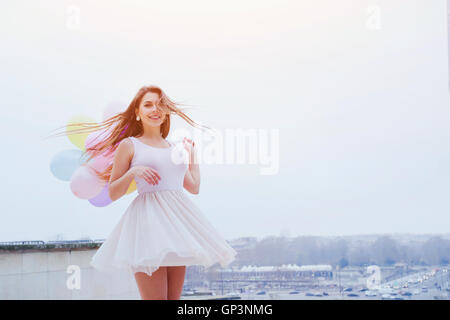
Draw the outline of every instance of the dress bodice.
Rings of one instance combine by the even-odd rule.
[[[134,154],[131,163],[131,167],[140,165],[150,167],[156,170],[159,174],[161,178],[158,183],[155,185],[149,183],[143,178],[135,177],[136,184],[138,193],[161,191],[162,190],[182,190],[184,178],[188,167],[188,153],[182,145],[176,145],[168,141],[170,143],[170,147],[161,148],[151,146],[141,141],[135,137],[129,137],[133,143],[134,149]]]

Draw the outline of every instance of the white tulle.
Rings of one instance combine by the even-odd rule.
[[[92,258],[91,265],[97,269],[107,272],[113,272],[119,269],[126,269],[132,273],[143,272],[150,275],[161,266],[202,265],[207,268],[217,263],[224,267],[228,266],[235,258],[237,253],[208,221],[201,211],[182,190],[163,190],[141,193],[131,203],[111,233]]]

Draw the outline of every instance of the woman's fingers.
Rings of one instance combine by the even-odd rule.
[[[140,175],[143,179],[144,178],[147,183],[155,185],[158,184],[161,179],[161,177],[157,171],[152,168],[143,168]]]
[[[157,172],[153,170],[147,169],[149,170],[145,170],[145,173],[148,178],[153,182],[150,183],[154,184],[158,184],[161,178]]]
[[[152,175],[146,171],[144,172],[146,173],[144,173],[148,179],[149,179],[151,184],[153,184],[153,185],[157,183],[156,180],[153,175]]]
[[[158,172],[154,170],[152,171],[155,176],[160,180],[161,178]]]
[[[154,181],[159,181],[161,178],[156,170],[153,169],[149,169],[148,171],[151,176],[156,180]]]
[[[144,172],[143,174],[146,181],[151,184],[154,184],[153,177],[145,171]]]
[[[194,146],[194,141],[192,139],[186,138],[191,145]]]
[[[194,141],[186,137],[184,137],[184,140],[193,147],[195,146],[195,145]]]

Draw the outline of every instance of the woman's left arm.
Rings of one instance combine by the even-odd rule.
[[[184,178],[184,182],[183,185],[186,190],[193,194],[198,194],[200,186],[200,174],[199,165],[197,159],[195,144],[191,139],[185,138],[185,144],[186,148],[189,153],[189,166]]]

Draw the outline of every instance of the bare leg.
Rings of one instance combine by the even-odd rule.
[[[134,274],[139,290],[142,300],[167,300],[167,267],[160,266],[157,270],[153,272],[151,276],[150,276],[143,272],[137,272]]]
[[[168,289],[167,296],[167,300],[179,300],[181,296],[182,291],[185,278],[186,266],[167,266],[167,285]]]

